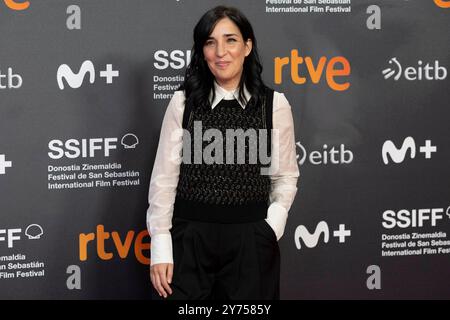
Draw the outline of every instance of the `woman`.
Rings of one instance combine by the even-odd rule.
[[[205,13],[195,27],[191,62],[187,68],[184,83],[174,94],[164,116],[158,148],[150,183],[147,225],[151,238],[151,260],[150,275],[156,297],[175,299],[279,299],[280,260],[278,242],[284,232],[288,212],[296,194],[299,174],[296,158],[293,120],[290,106],[284,95],[265,86],[261,78],[262,69],[252,28],[245,16],[235,8],[218,6]],[[243,132],[269,132],[265,141],[260,134],[256,145],[249,137],[248,144],[229,143],[229,132],[235,132],[238,141]],[[249,161],[254,155],[261,156],[264,150],[270,155],[270,171],[264,171],[266,160]],[[199,147],[196,130],[201,130],[200,153],[197,152]],[[244,162],[235,159],[244,149]]]

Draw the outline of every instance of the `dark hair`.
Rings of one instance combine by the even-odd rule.
[[[179,90],[185,89],[186,103],[192,103],[194,107],[206,106],[210,105],[208,98],[211,90],[214,86],[214,77],[204,59],[203,50],[204,45],[219,20],[227,17],[237,25],[243,37],[244,42],[251,38],[252,44],[252,49],[249,55],[244,60],[243,70],[239,84],[239,101],[246,103],[243,90],[245,84],[251,96],[250,105],[257,105],[262,98],[266,87],[261,77],[262,67],[257,49],[257,44],[251,24],[245,16],[237,9],[233,7],[222,6],[218,6],[209,10],[203,15],[195,26],[193,35],[194,43],[191,52],[191,60],[185,71],[185,79]]]

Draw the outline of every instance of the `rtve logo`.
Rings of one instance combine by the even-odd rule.
[[[445,8],[450,8],[450,1],[448,0],[434,0],[434,2],[438,7]]]
[[[92,241],[96,240],[95,248],[96,250],[97,256],[103,260],[111,260],[114,256],[114,252],[108,252],[104,245],[113,246],[121,259],[126,259],[134,241],[134,255],[139,262],[143,264],[150,264],[150,259],[143,254],[144,251],[149,251],[150,247],[150,242],[143,242],[144,238],[149,236],[148,231],[146,230],[139,232],[136,236],[134,231],[128,231],[122,242],[121,237],[117,231],[110,232],[106,232],[103,225],[97,225],[96,229],[96,233],[80,234],[79,237],[79,257],[80,261],[86,261],[88,258],[88,246]],[[112,241],[105,241],[112,237]]]
[[[318,243],[321,235],[323,234],[323,242],[328,244],[329,238],[329,233],[330,233],[328,225],[325,221],[320,221],[317,225],[315,231],[311,234],[304,225],[299,225],[295,231],[294,238],[297,249],[301,249],[301,239],[308,248],[314,248]],[[347,236],[351,236],[351,230],[347,230],[344,224],[339,224],[339,229],[333,231],[333,236],[339,238],[339,243],[345,243]]]
[[[309,156],[305,147],[304,147],[299,140],[295,145],[300,148],[301,152],[296,155],[296,159],[301,159],[297,161],[302,166],[307,159],[309,163],[314,165],[329,164],[327,163],[336,164],[347,164],[353,162],[353,155],[352,151],[346,149],[344,144],[341,144],[339,148],[333,146],[328,151],[328,145],[326,144],[323,145],[323,150],[319,151],[316,150],[309,153]]]
[[[291,80],[296,84],[305,84],[309,78],[312,83],[316,84],[320,81],[323,73],[325,72],[325,78],[327,83],[330,88],[336,91],[343,91],[349,89],[350,83],[344,78],[350,75],[351,70],[349,61],[344,57],[340,56],[334,57],[328,60],[323,55],[315,65],[310,56],[302,57],[298,55],[298,49],[292,49],[290,57],[275,57],[274,62],[274,80],[276,84],[281,84],[283,76],[283,67],[290,68]],[[299,75],[299,65],[303,64],[305,62],[307,77]],[[342,83],[336,82],[338,77],[343,77],[345,81]],[[337,67],[341,65],[341,69]]]
[[[8,67],[6,72],[7,73],[3,74],[0,68],[0,89],[17,89],[21,87],[23,82],[22,77],[18,74],[14,74],[12,68]]]
[[[389,158],[396,163],[402,163],[404,160],[408,151],[409,151],[411,159],[414,159],[416,155],[416,143],[412,137],[408,137],[404,139],[401,148],[397,148],[391,140],[385,141],[382,147],[382,156],[384,164],[389,164]],[[437,146],[432,145],[430,140],[426,140],[424,145],[420,146],[419,151],[420,152],[425,154],[425,159],[430,159],[433,152],[437,152]]]
[[[18,11],[27,9],[30,5],[30,2],[28,1],[20,2],[13,0],[4,0],[4,2],[8,8],[13,9],[11,10],[16,10]]]
[[[74,73],[71,69],[67,64],[63,64],[58,67],[57,74],[57,82],[60,89],[62,90],[65,88],[63,78],[71,88],[79,88],[83,83],[85,75],[88,74],[89,76],[89,81],[91,84],[95,82],[95,69],[94,65],[91,60],[87,60],[82,63],[78,73]],[[100,70],[100,77],[106,78],[106,84],[112,84],[114,77],[119,77],[119,71],[112,68],[112,64],[107,64],[105,70]]]
[[[158,62],[154,62],[154,67],[160,70],[164,70],[168,68],[177,69],[181,69],[189,65],[191,57],[191,50],[186,50],[185,52],[181,50],[174,50],[170,52],[163,50],[159,50],[154,53],[154,59]]]
[[[65,141],[57,139],[51,140],[48,145],[49,149],[48,156],[52,159],[57,160],[65,157],[71,159],[82,157],[83,158],[92,158],[97,156],[98,151],[103,152],[103,157],[109,157],[112,149],[113,150],[117,149],[118,138],[114,137],[108,138],[94,138],[77,140],[79,139],[69,139]],[[124,149],[135,149],[139,142],[137,136],[132,133],[126,133],[120,140]]]
[[[447,76],[447,69],[444,67],[439,65],[439,61],[435,60],[434,62],[434,66],[427,63],[424,67],[422,60],[418,60],[418,66],[416,67],[410,66],[406,67],[403,72],[403,67],[396,57],[394,57],[389,60],[391,67],[385,68],[382,72],[384,79],[388,79],[394,76],[393,80],[397,81],[403,76],[407,80],[411,81],[420,80],[445,80]]]

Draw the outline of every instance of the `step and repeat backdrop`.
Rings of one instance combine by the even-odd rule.
[[[264,82],[287,97],[293,111],[300,177],[296,199],[289,212],[285,234],[279,242],[282,256],[281,299],[383,299],[450,298],[450,99],[449,82],[450,54],[450,0],[282,0],[220,1],[192,0],[0,0],[0,299],[150,299],[149,259],[152,242],[145,226],[148,188],[164,112],[190,61],[193,27],[204,12],[219,4],[236,6],[248,17],[254,28],[264,68]]]

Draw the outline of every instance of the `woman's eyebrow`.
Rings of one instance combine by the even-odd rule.
[[[236,34],[232,33],[230,34],[224,34],[223,36],[227,37],[234,36],[239,36]],[[210,40],[208,39],[216,39],[214,37],[210,36],[206,39]]]

